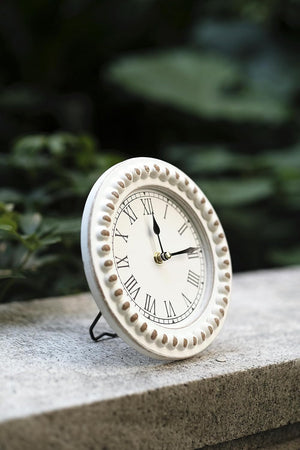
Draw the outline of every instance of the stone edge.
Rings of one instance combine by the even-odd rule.
[[[25,418],[7,421],[0,424],[0,450],[52,449],[57,448],[67,449],[98,448],[117,449],[162,448],[166,449],[183,448],[201,448],[208,445],[213,445],[281,427],[300,421],[300,413],[297,409],[299,366],[295,360],[283,363],[239,372],[228,375],[194,381],[186,384],[175,385],[116,399],[59,410]]]

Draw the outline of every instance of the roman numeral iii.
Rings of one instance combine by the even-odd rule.
[[[196,250],[195,250],[192,252],[187,254],[188,259],[200,258],[199,257],[199,249]]]

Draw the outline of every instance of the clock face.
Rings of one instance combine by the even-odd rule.
[[[142,157],[130,159],[112,167],[97,180],[88,197],[83,214],[81,233],[81,245],[84,268],[91,292],[100,310],[108,323],[119,336],[141,353],[160,359],[183,359],[198,354],[212,342],[218,334],[225,320],[229,299],[231,275],[229,253],[225,236],[219,220],[211,204],[201,190],[187,175],[167,162],[151,158]]]
[[[143,316],[151,321],[170,327],[175,327],[191,321],[196,307],[198,312],[206,306],[203,299],[207,286],[208,257],[200,227],[195,225],[195,218],[190,212],[167,191],[158,191],[154,189],[145,189],[136,191],[124,199],[116,212],[112,234],[113,256],[116,269],[124,290]],[[160,264],[155,262],[154,256],[155,252],[168,252],[172,255],[170,259],[165,261]],[[156,224],[160,231],[159,236],[153,232]]]

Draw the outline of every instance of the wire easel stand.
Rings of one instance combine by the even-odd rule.
[[[116,338],[118,335],[116,333],[106,332],[100,333],[100,334],[96,336],[93,331],[96,325],[99,321],[102,315],[101,311],[99,311],[99,312],[94,320],[91,325],[89,329],[89,333],[92,340],[96,342],[100,341],[100,340],[105,337],[112,338]]]

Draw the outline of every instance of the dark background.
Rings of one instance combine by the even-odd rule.
[[[299,80],[300,4],[297,0],[269,1],[212,0],[204,2],[189,0],[158,1],[154,0],[112,0],[14,1],[2,0],[0,4],[0,152],[0,300],[7,301],[77,292],[87,289],[82,268],[79,246],[80,219],[86,197],[93,183],[107,167],[127,157],[146,155],[168,160],[187,172],[200,186],[214,205],[227,234],[235,272],[300,263],[299,225],[300,191],[300,93]]]

